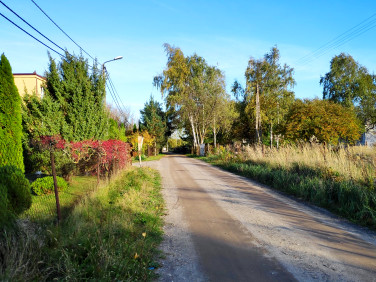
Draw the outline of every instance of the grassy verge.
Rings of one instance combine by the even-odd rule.
[[[143,155],[141,159],[143,161],[141,162],[146,161],[150,161],[159,160],[165,156],[165,154],[159,154],[156,156],[151,156],[147,157]],[[135,158],[134,156],[133,162],[137,162],[139,161],[139,157],[137,155]]]
[[[342,175],[328,167],[318,166],[314,168],[303,163],[294,162],[286,166],[269,162],[265,159],[252,160],[222,152],[220,155],[211,155],[207,157],[200,157],[200,159],[237,174],[250,178],[303,200],[325,208],[356,223],[376,229],[376,191],[374,185],[374,179],[368,180],[355,179]]]
[[[157,266],[154,259],[157,254],[157,247],[162,238],[162,229],[163,199],[160,192],[160,177],[157,172],[148,168],[134,168],[119,175],[106,187],[96,190],[79,202],[68,217],[58,227],[51,225],[45,230],[41,226],[27,222],[22,222],[16,231],[1,233],[0,244],[0,255],[4,258],[4,262],[0,266],[0,280],[74,280],[93,280],[106,281],[111,280],[134,281],[148,281],[155,277],[153,269]]]

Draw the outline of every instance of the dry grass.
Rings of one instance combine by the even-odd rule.
[[[340,177],[346,180],[354,180],[363,183],[368,183],[376,178],[376,147],[369,147],[361,146],[330,148],[317,144],[303,144],[296,146],[286,146],[278,149],[274,148],[264,148],[264,153],[261,146],[251,147],[244,147],[242,151],[238,154],[239,158],[243,161],[251,161],[257,163],[263,162],[273,166],[290,169],[294,166],[302,166],[314,169],[319,169],[329,173],[334,177]]]

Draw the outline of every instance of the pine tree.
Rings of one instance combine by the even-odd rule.
[[[155,101],[151,95],[149,102],[145,102],[144,109],[140,111],[141,115],[141,129],[146,129],[150,135],[154,137],[158,147],[162,147],[166,141],[166,137],[165,136],[167,128],[165,119],[165,115],[159,102]]]
[[[0,60],[0,166],[10,165],[14,165],[24,171],[22,148],[22,134],[21,101],[18,91],[15,85],[11,67],[9,61],[3,53]]]

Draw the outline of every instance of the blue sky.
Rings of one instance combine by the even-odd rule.
[[[191,55],[195,52],[206,59],[209,64],[218,66],[225,73],[228,91],[236,78],[244,85],[244,73],[250,57],[260,58],[276,44],[281,54],[280,63],[286,63],[295,69],[295,77],[297,84],[294,89],[296,97],[303,98],[322,97],[322,88],[319,84],[320,77],[329,71],[329,64],[332,57],[342,52],[348,53],[371,72],[376,72],[376,27],[342,45],[329,51],[305,64],[297,64],[298,59],[311,53],[324,44],[376,13],[376,1],[364,1],[337,0],[329,1],[276,1],[212,1],[178,0],[172,1],[152,0],[124,1],[70,0],[60,1],[34,0],[38,5],[78,43],[89,53],[102,62],[120,55],[125,59],[106,64],[115,86],[123,102],[137,117],[141,108],[151,95],[162,102],[160,93],[152,85],[152,78],[163,71],[166,63],[166,57],[162,45],[167,43],[181,48],[185,55]],[[14,72],[19,73],[36,71],[43,75],[48,66],[47,49],[0,17],[0,53],[4,52],[10,61]],[[30,0],[1,0],[7,5],[56,43],[71,52],[79,53],[79,49],[46,18],[34,5]],[[34,35],[35,33],[0,4],[0,12],[13,20]],[[112,103],[110,94],[106,101]]]

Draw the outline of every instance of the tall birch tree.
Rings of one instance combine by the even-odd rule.
[[[204,143],[204,140],[212,126],[216,124],[214,121],[218,116],[218,109],[221,105],[220,101],[221,97],[225,97],[225,90],[224,77],[222,73],[218,68],[208,65],[205,59],[195,54],[186,58],[180,48],[173,47],[166,43],[164,46],[167,56],[167,62],[166,67],[162,74],[154,78],[154,85],[158,87],[165,98],[167,109],[173,108],[182,124],[187,125],[186,130],[192,137],[194,150],[198,150],[200,144]]]

